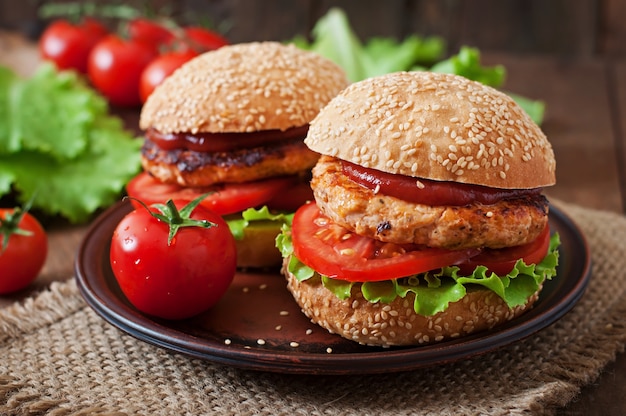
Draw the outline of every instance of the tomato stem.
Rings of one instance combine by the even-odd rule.
[[[31,236],[33,233],[30,231],[18,228],[23,217],[28,211],[32,204],[32,200],[23,205],[25,207],[15,207],[13,212],[6,214],[4,218],[0,218],[0,233],[2,236],[2,245],[0,250],[0,254],[4,252],[8,246],[11,235]]]
[[[130,197],[126,197],[134,200],[141,204],[153,217],[165,223],[169,226],[168,243],[169,247],[179,229],[183,227],[192,227],[209,228],[217,225],[205,219],[198,220],[190,218],[193,211],[208,194],[208,193],[201,195],[184,206],[179,210],[171,198],[164,204],[153,204],[148,207],[143,201]],[[150,207],[157,208],[158,212],[151,210]]]

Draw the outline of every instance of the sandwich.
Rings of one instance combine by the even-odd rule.
[[[163,202],[170,198],[190,201],[203,194],[208,194],[201,203],[224,217],[229,223],[238,242],[238,267],[269,267],[280,264],[281,257],[273,242],[284,219],[312,196],[308,183],[311,168],[320,156],[303,144],[309,123],[325,104],[349,83],[340,67],[320,55],[276,42],[255,42],[227,46],[202,54],[183,65],[154,90],[143,106],[140,117],[140,128],[146,132],[141,154],[143,171],[126,186],[128,195],[146,203]]]
[[[460,338],[502,325],[529,310],[538,298],[546,279],[554,278],[558,261],[558,234],[551,233],[548,221],[549,203],[542,190],[554,184],[556,163],[552,147],[543,132],[511,98],[495,89],[456,75],[427,72],[398,72],[353,83],[329,102],[312,121],[304,143],[321,156],[312,170],[313,201],[297,209],[292,222],[276,240],[284,258],[282,270],[290,291],[303,311],[314,323],[355,342],[373,346],[420,345]]]

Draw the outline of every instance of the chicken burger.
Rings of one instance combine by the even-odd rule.
[[[315,200],[296,211],[291,228],[284,231],[277,241],[284,257],[283,270],[291,293],[309,319],[332,332],[362,344],[382,346],[426,344],[463,336],[503,324],[528,310],[536,301],[545,280],[556,275],[558,235],[551,235],[548,223],[549,204],[541,189],[555,183],[555,160],[552,148],[542,131],[512,99],[497,90],[459,76],[426,72],[401,72],[355,82],[339,94],[313,119],[305,141],[310,149],[322,155],[313,170],[311,185]]]

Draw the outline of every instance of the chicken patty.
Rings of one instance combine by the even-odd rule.
[[[463,206],[432,206],[412,203],[393,197],[377,193],[356,183],[343,174],[339,160],[328,156],[322,156],[314,168],[311,184],[317,204],[324,214],[337,223],[358,234],[383,241],[401,244],[411,243],[450,249],[479,247],[500,248],[526,244],[536,239],[547,224],[549,207],[547,199],[541,194],[503,200],[490,205],[475,203]]]
[[[185,149],[163,150],[152,141],[146,138],[141,151],[142,167],[163,183],[176,183],[182,186],[191,187],[209,186],[218,183],[241,183],[271,177],[296,174],[308,170],[315,165],[319,155],[307,148],[299,138],[274,144],[223,152],[201,152]]]

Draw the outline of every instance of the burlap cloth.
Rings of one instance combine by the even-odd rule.
[[[594,267],[592,280],[584,296],[574,309],[558,322],[521,342],[475,358],[421,370],[372,376],[309,376],[276,374],[242,370],[214,364],[161,349],[137,340],[108,324],[85,304],[73,279],[52,285],[49,290],[33,298],[0,311],[0,415],[22,414],[81,415],[93,414],[122,415],[196,415],[209,414],[272,415],[342,415],[475,414],[486,415],[509,414],[549,414],[572,399],[582,386],[594,380],[605,365],[624,349],[626,330],[623,319],[626,313],[626,217],[617,214],[558,204],[582,229],[590,245]]]

